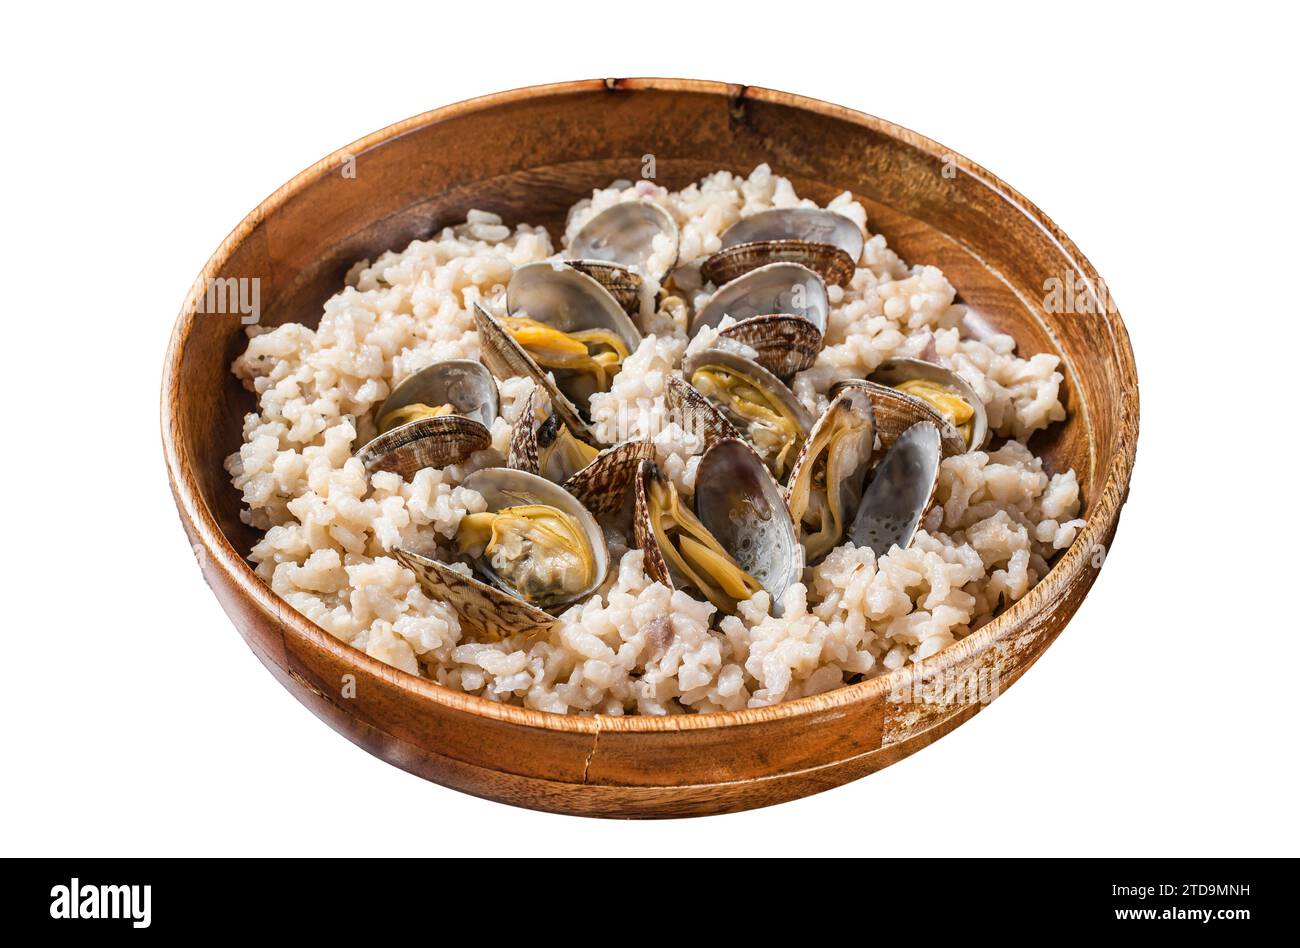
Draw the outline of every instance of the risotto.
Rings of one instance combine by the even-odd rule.
[[[263,534],[249,554],[259,577],[300,613],[340,639],[397,668],[484,698],[557,713],[666,714],[760,707],[826,691],[924,659],[972,632],[1026,593],[1083,525],[1075,472],[1050,473],[1026,445],[1031,434],[1065,418],[1056,355],[1019,356],[1009,335],[963,336],[964,308],[938,268],[904,263],[868,226],[865,211],[847,191],[819,210],[764,164],[744,178],[722,170],[674,193],[647,181],[617,182],[573,206],[558,248],[545,230],[472,210],[463,223],[354,267],[313,330],[301,324],[253,328],[233,371],[256,396],[257,410],[245,416],[242,447],[225,462],[248,523]],[[541,316],[549,298],[584,293],[609,322],[577,325]],[[641,254],[630,267],[617,263],[618,234],[636,236]]]

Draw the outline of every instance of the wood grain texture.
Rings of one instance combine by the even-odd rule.
[[[1045,215],[995,176],[944,147],[898,126],[841,107],[764,89],[683,79],[588,80],[512,91],[428,112],[366,137],[308,169],[271,195],[239,224],[204,267],[195,287],[217,277],[260,278],[264,326],[299,320],[313,326],[352,262],[429,234],[478,207],[560,232],[568,206],[608,179],[638,177],[643,154],[655,155],[658,182],[674,189],[721,167],[745,174],[761,161],[792,180],[799,193],[823,203],[847,188],[866,206],[871,224],[906,261],[940,266],[969,306],[968,333],[1011,332],[1023,353],[1050,351],[1061,355],[1069,420],[1030,441],[1052,470],[1075,467],[1083,490],[1086,525],[1046,578],[997,620],[921,664],[819,696],[764,709],[666,718],[567,717],[503,706],[410,676],[356,651],[307,621],[256,579],[244,556],[257,535],[239,520],[239,494],[230,487],[221,460],[239,446],[242,416],[254,403],[228,370],[245,343],[238,317],[195,314],[196,292],[187,300],[173,331],[162,380],[162,436],[173,493],[210,587],[259,660],[307,707],[361,747],[413,773],[476,795],[536,809],[612,817],[672,817],[747,809],[818,792],[887,766],[949,732],[983,707],[978,687],[928,695],[925,684],[995,676],[999,693],[1020,677],[1062,630],[1093,582],[1127,494],[1138,434],[1138,381],[1127,334],[1118,312],[1057,313],[1044,304],[1046,280],[1072,280],[1086,293],[1102,299],[1100,277],[1074,245]],[[356,177],[340,173],[350,157]]]

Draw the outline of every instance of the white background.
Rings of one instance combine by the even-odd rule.
[[[4,313],[3,654],[0,850],[7,854],[701,854],[1296,854],[1295,388],[1297,245],[1294,24],[1279,3],[1147,12],[1144,4],[1088,4],[1072,14],[1039,4],[1000,8],[897,4],[755,5],[748,20],[733,5],[626,3],[546,5],[313,3],[294,14],[267,2],[200,9],[10,6],[3,59]],[[786,89],[877,114],[927,134],[999,174],[1055,218],[1106,277],[1131,332],[1141,378],[1142,428],[1136,472],[1116,543],[1094,590],[1057,643],[1005,697],[931,748],[856,784],[764,811],[668,824],[614,823],[538,814],[474,799],[421,781],[369,756],[316,720],[260,667],[203,584],[172,505],[159,446],[157,396],[164,346],[187,287],[222,237],[263,197],[311,162],[371,131],[430,108],[501,89],[573,77],[686,75]]]

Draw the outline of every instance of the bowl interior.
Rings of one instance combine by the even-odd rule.
[[[776,93],[710,83],[646,81],[628,84],[593,82],[508,93],[441,109],[371,136],[309,169],[265,203],[228,239],[200,278],[258,278],[264,325],[318,322],[323,302],[340,288],[350,265],[462,220],[470,208],[495,211],[508,222],[546,225],[557,245],[566,212],[573,203],[616,178],[637,178],[653,158],[654,180],[675,190],[721,168],[744,174],[763,161],[792,181],[800,195],[824,203],[846,189],[865,205],[871,228],[910,264],[925,263],[940,267],[971,310],[969,332],[1009,332],[1023,355],[1049,351],[1061,356],[1069,420],[1037,435],[1032,444],[1053,471],[1074,467],[1082,487],[1086,516],[1103,488],[1110,459],[1117,453],[1124,389],[1116,328],[1108,318],[1048,312],[1044,301],[1049,280],[1091,281],[1091,269],[1048,221],[1018,205],[1016,194],[973,164],[916,135],[846,110]],[[175,344],[180,346],[174,447],[194,476],[196,492],[239,557],[258,537],[239,517],[240,501],[223,468],[223,459],[239,447],[243,414],[254,409],[254,400],[228,369],[246,343],[238,316],[205,315],[182,321]]]

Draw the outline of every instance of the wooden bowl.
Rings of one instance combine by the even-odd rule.
[[[698,81],[640,79],[575,82],[506,92],[434,110],[370,135],[299,174],[250,213],[219,247],[194,285],[216,278],[259,278],[263,325],[299,321],[313,325],[353,262],[422,237],[478,208],[549,228],[557,238],[568,206],[615,178],[638,178],[646,155],[654,155],[656,181],[675,189],[721,167],[745,174],[762,161],[820,204],[848,188],[867,209],[871,227],[909,262],[938,265],[971,308],[972,324],[1011,332],[1023,353],[1053,352],[1061,356],[1070,419],[1033,440],[1052,470],[1076,469],[1084,497],[1086,526],[1044,579],[1002,616],[919,666],[813,697],[757,710],[671,717],[562,716],[493,703],[396,670],[339,641],[301,616],[257,579],[244,557],[257,537],[239,518],[240,500],[221,464],[240,445],[242,416],[255,405],[228,368],[246,344],[238,316],[196,315],[193,291],[173,330],[162,383],[162,435],[175,500],[210,586],[258,658],[300,701],[359,746],[413,773],[465,792],[525,807],[604,817],[671,817],[750,809],[814,793],[879,770],[930,743],[976,714],[988,690],[959,686],[940,696],[925,681],[1013,683],[1058,635],[1091,586],[1115,530],[1134,461],[1138,424],[1137,378],[1128,338],[1117,311],[1059,312],[1045,301],[1051,280],[1074,282],[1079,299],[1105,300],[1104,283],[1069,239],[1037,208],[981,167],[906,129],[845,108],[770,90]]]

